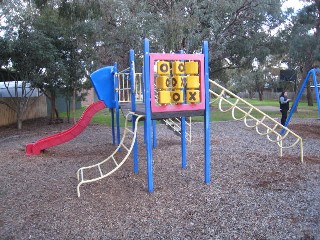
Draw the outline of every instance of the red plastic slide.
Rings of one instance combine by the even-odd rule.
[[[28,156],[40,154],[41,150],[43,150],[69,141],[79,135],[87,126],[90,122],[92,117],[99,111],[105,108],[106,107],[103,101],[99,101],[92,104],[87,108],[86,108],[81,117],[75,125],[65,131],[43,138],[39,140],[34,143],[28,144],[26,146],[26,155]]]

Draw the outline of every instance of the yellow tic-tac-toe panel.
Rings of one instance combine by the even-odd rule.
[[[199,76],[187,76],[187,88],[191,89],[198,88],[200,87],[200,83]]]
[[[181,89],[173,91],[171,93],[171,99],[173,103],[183,103],[184,98],[183,94],[183,90],[179,90]]]
[[[178,61],[174,61],[172,65],[172,71],[174,75],[178,75],[186,73],[185,72],[185,67],[184,62]]]
[[[157,89],[167,89],[171,87],[171,82],[168,76],[158,76],[156,79],[156,85]]]
[[[185,62],[185,73],[188,74],[194,75],[199,73],[199,71],[198,62]]]
[[[186,95],[187,93],[186,99],[187,103],[199,103],[200,101],[200,92],[199,90],[195,90],[191,89],[193,90],[187,90]]]
[[[175,75],[172,77],[172,87],[173,89],[177,89],[184,88],[183,79],[183,77]]]
[[[170,104],[171,102],[171,91],[159,91],[158,94],[158,103],[162,105],[165,104]]]
[[[162,75],[169,75],[170,73],[170,63],[167,61],[161,61],[157,62],[157,74]]]

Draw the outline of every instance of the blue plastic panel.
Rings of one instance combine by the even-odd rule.
[[[115,107],[114,94],[115,94],[114,89],[114,66],[108,66],[99,69],[94,72],[90,75],[92,83],[99,99],[100,100],[104,101],[105,105],[109,108],[113,108]]]

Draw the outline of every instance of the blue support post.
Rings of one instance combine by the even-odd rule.
[[[135,112],[136,110],[136,100],[135,81],[135,75],[134,50],[131,49],[129,53],[129,58],[130,70],[129,75],[130,79],[131,97],[131,108],[132,112]],[[136,137],[135,142],[133,148],[134,169],[134,173],[138,173],[139,169],[138,158],[138,141]],[[134,115],[133,114],[132,121],[132,130],[135,131],[135,125],[137,117]]]
[[[314,69],[313,74],[313,81],[315,88],[315,92],[316,98],[318,109],[318,118],[320,121],[320,98],[318,85],[317,76],[317,75],[315,74],[320,73],[320,68],[316,69]]]
[[[115,145],[115,130],[114,126],[115,128],[114,115],[114,108],[110,108],[111,115],[112,127],[112,137],[113,145]]]
[[[292,106],[289,114],[286,121],[285,126],[286,127],[287,127],[292,117],[292,116],[296,110],[297,107],[300,99],[306,86],[310,76],[311,72],[312,71],[309,71],[304,81],[296,98]],[[281,132],[282,135],[284,132],[284,128]]]
[[[182,116],[184,117],[181,117],[181,142],[182,158],[182,168],[185,169],[187,164],[186,157],[186,117]]]
[[[145,102],[145,110],[146,114],[145,119],[145,126],[146,124],[145,130],[146,140],[147,166],[148,190],[149,192],[153,192],[154,189],[153,184],[153,174],[152,157],[151,126],[151,115],[150,94],[150,74],[149,67],[150,69],[149,48],[149,40],[145,38],[144,43],[144,75],[144,80],[145,94],[144,98]]]
[[[143,92],[142,90],[143,98],[143,102],[145,105],[145,100],[146,92],[144,80],[145,79],[144,74],[144,67],[143,65],[142,70],[143,75],[142,73],[142,78]],[[146,129],[146,121],[144,121],[144,144],[148,143],[147,142]]]
[[[115,76],[114,78],[115,96],[115,100],[116,116],[117,134],[117,140],[118,146],[120,143],[120,114],[119,107],[120,109],[119,102],[119,88],[118,71],[118,67],[116,62],[114,65],[114,72]]]
[[[186,117],[184,116],[180,118],[181,122],[181,156],[182,164],[181,162],[182,169],[185,169],[187,165],[186,150]],[[186,88],[183,88],[184,104],[186,101]],[[180,54],[184,54],[184,51],[182,50],[181,49]]]
[[[153,148],[155,149],[157,145],[157,140],[156,135],[157,137],[156,126],[156,120],[152,120],[153,132]]]
[[[146,95],[145,91],[146,91],[145,87],[145,83],[143,82],[145,82],[145,78],[143,74],[142,75],[142,79],[141,77],[142,81],[142,83],[143,89],[142,87],[143,93],[142,91],[143,96],[142,94],[143,103],[145,103],[145,97],[144,96]],[[144,67],[142,67],[141,71],[142,69],[142,73],[144,73]]]
[[[208,42],[204,40],[203,44],[204,64],[204,70],[205,74],[204,78],[205,84],[205,111],[204,122],[205,144],[205,162],[204,166],[205,178],[205,183],[208,184],[210,183],[210,108],[209,81],[209,59]]]

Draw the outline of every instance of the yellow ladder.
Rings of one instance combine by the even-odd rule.
[[[210,93],[215,99],[209,103],[212,103],[219,100],[218,106],[220,111],[225,112],[231,111],[233,119],[238,120],[244,120],[245,125],[250,128],[255,128],[257,133],[263,136],[267,136],[268,140],[275,143],[279,146],[280,150],[280,156],[282,157],[284,148],[291,148],[295,146],[300,142],[300,150],[301,162],[303,162],[303,143],[302,138],[295,133],[272,118],[263,112],[246,101],[217,83],[215,81],[209,80],[211,86]],[[251,114],[255,111],[263,116],[260,120]],[[235,99],[234,103],[227,99],[226,94]],[[244,109],[236,105],[240,103],[243,104],[249,109]],[[240,112],[243,115],[240,117],[236,117],[236,111]],[[223,110],[223,103],[226,103],[229,108]],[[217,93],[211,89],[217,89],[222,92]],[[250,125],[248,119],[252,120],[254,123]],[[280,134],[282,129],[284,129],[284,134]],[[263,127],[264,132],[260,131]],[[268,121],[269,125],[265,122]],[[287,143],[288,145],[283,144]]]

